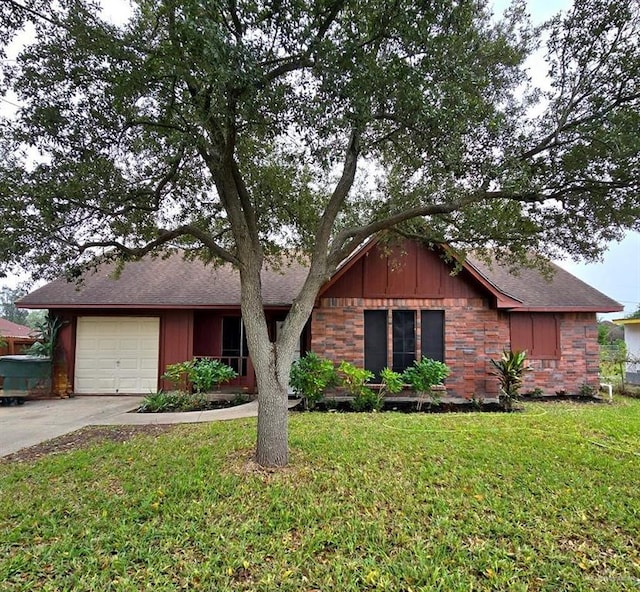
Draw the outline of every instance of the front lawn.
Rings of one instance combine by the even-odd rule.
[[[615,404],[527,403],[524,413],[422,414],[292,414],[291,419],[291,466],[283,471],[261,471],[247,462],[255,435],[255,420],[181,426],[157,437],[138,437],[127,442],[107,442],[33,462],[0,464],[0,589],[5,590],[171,590],[408,591],[429,590],[638,590],[640,583],[640,400],[618,399]]]

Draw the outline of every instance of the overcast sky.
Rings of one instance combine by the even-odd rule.
[[[616,313],[604,316],[608,318],[616,318],[635,311],[640,304],[640,233],[629,233],[623,242],[610,244],[602,262],[588,264],[569,261],[561,261],[557,263],[581,279],[619,302],[626,307],[624,313]],[[540,23],[560,10],[567,9],[571,4],[571,0],[529,0],[528,5],[533,22]],[[128,0],[110,0],[104,2],[104,17],[117,23],[126,19]],[[509,4],[508,0],[494,0],[495,14],[500,14]],[[0,279],[0,285],[16,285],[16,278]],[[4,103],[4,112],[12,107]],[[541,70],[533,67],[532,71],[541,73]]]

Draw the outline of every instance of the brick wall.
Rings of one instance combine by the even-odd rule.
[[[523,387],[524,392],[540,387],[546,394],[551,394],[561,391],[571,394],[579,393],[581,387],[586,384],[597,390],[599,383],[599,347],[597,341],[597,328],[596,315],[592,313],[568,313],[559,316],[561,357],[557,359],[537,360],[530,360],[531,371],[526,375]]]
[[[364,367],[364,310],[388,309],[427,310],[445,310],[445,361],[451,369],[451,375],[446,381],[448,393],[460,397],[496,397],[498,392],[497,379],[490,375],[491,367],[490,360],[498,358],[510,342],[509,314],[489,308],[487,301],[480,298],[410,299],[324,298],[313,312],[311,324],[311,350],[336,362],[346,360],[360,367]],[[556,360],[530,360],[533,371],[527,375],[523,391],[540,388],[548,394],[561,390],[575,394],[584,383],[598,387],[598,346],[595,314],[562,314],[560,325],[561,358]],[[388,365],[392,366],[391,335],[391,315],[389,315],[387,336],[388,350]],[[420,315],[416,314],[417,351],[420,351]]]

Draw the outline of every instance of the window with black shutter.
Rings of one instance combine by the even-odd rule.
[[[392,313],[393,361],[392,369],[396,372],[402,372],[408,367],[412,365],[416,358],[416,335],[415,326],[416,318],[415,311],[403,310],[395,310]]]

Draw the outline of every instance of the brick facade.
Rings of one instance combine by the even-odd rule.
[[[582,386],[587,385],[597,390],[599,386],[599,348],[597,340],[597,322],[595,313],[565,313],[559,314],[560,346],[561,354],[558,359],[530,360],[531,371],[526,375],[523,388],[523,392],[529,391],[540,387],[547,395],[563,391],[569,394],[578,394]]]
[[[364,367],[364,310],[445,310],[445,361],[451,369],[451,375],[446,381],[448,394],[458,397],[496,397],[498,392],[497,379],[490,374],[491,368],[490,360],[499,358],[503,350],[510,347],[509,313],[490,307],[488,299],[478,298],[412,299],[370,298],[322,298],[313,313],[311,324],[311,350],[337,363],[346,360],[360,367]],[[594,313],[573,313],[559,315],[559,323],[561,356],[557,359],[529,360],[533,370],[526,376],[523,392],[539,388],[550,394],[560,391],[576,394],[585,383],[597,389],[598,383],[598,353],[596,319]],[[416,314],[416,351],[420,352],[420,314]],[[392,344],[391,315],[388,315],[387,343]],[[388,366],[392,365],[392,347],[388,347]]]

